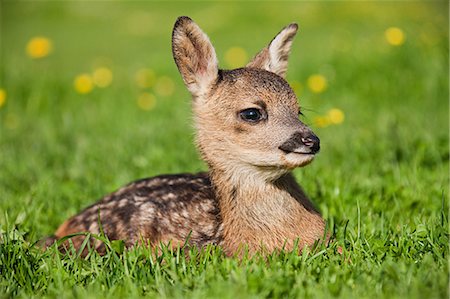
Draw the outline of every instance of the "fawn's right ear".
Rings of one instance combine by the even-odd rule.
[[[186,86],[194,97],[200,96],[206,93],[217,78],[218,74],[218,63],[216,54],[214,49],[206,34],[188,17],[184,16],[178,18],[174,26],[172,37],[172,50],[174,59]]]

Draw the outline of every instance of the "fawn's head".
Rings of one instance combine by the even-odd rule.
[[[205,33],[188,17],[179,17],[174,27],[172,39],[173,56],[186,86],[193,96],[193,106],[197,137],[197,144],[203,157],[210,166],[224,170],[250,170],[261,174],[267,179],[275,179],[291,169],[309,164],[319,150],[319,139],[299,118],[300,112],[296,96],[284,78],[287,69],[288,57],[293,39],[298,29],[297,24],[291,24],[284,28],[264,49],[260,51],[246,67],[232,70],[219,70],[218,63],[214,48]]]

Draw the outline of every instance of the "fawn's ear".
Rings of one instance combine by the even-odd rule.
[[[296,34],[298,29],[298,24],[292,23],[281,30],[270,43],[270,44],[259,52],[246,67],[250,67],[263,69],[274,73],[284,78],[287,70],[288,60],[289,54],[291,49],[292,41]]]
[[[188,17],[183,16],[178,18],[174,26],[172,37],[172,50],[174,59],[186,86],[194,97],[200,96],[208,91],[212,83],[217,79],[218,73],[218,63],[216,54],[214,49],[206,34]]]

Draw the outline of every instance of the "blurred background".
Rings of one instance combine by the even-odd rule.
[[[193,172],[207,169],[195,151],[190,112],[190,97],[178,73],[171,54],[171,33],[176,17],[188,14],[207,33],[215,46],[221,68],[229,69],[243,66],[287,24],[297,22],[301,27],[293,45],[287,79],[297,94],[305,115],[304,120],[321,137],[322,151],[313,164],[295,174],[329,221],[355,220],[357,201],[367,224],[374,228],[387,226],[384,215],[396,220],[391,225],[412,222],[414,217],[427,217],[437,212],[444,203],[443,194],[448,194],[448,27],[448,2],[269,2],[215,2],[203,1],[151,2],[1,1],[0,129],[0,209],[10,221],[22,226],[35,239],[50,233],[66,218],[103,195],[132,180],[164,173]]]

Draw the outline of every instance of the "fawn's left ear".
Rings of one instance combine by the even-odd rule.
[[[291,49],[292,41],[296,34],[298,29],[298,24],[292,23],[280,31],[270,43],[270,44],[259,52],[246,67],[250,67],[263,69],[274,73],[284,78],[286,74],[289,54]]]
[[[174,26],[172,36],[172,50],[175,61],[186,86],[191,93],[195,98],[204,94],[209,90],[213,82],[217,79],[218,73],[218,63],[216,54],[214,49],[206,34],[188,17],[183,16],[178,18]]]

